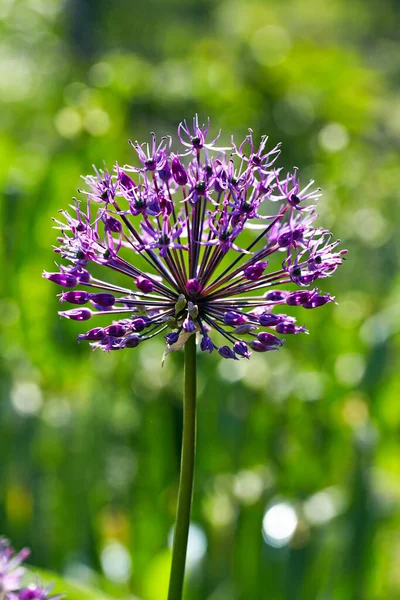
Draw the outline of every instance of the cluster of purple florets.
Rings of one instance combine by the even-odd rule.
[[[14,552],[7,539],[0,537],[0,600],[59,600],[63,595],[50,595],[51,587],[44,587],[36,583],[24,586],[22,582],[25,572],[25,568],[20,564],[28,557],[30,553],[29,549],[25,548],[18,553]]]
[[[59,272],[44,273],[44,277],[69,290],[60,294],[60,300],[77,306],[59,314],[76,321],[87,321],[97,316],[108,315],[113,322],[105,327],[95,327],[80,335],[78,340],[88,340],[93,347],[109,351],[135,347],[158,334],[163,334],[169,349],[179,348],[189,335],[198,335],[201,351],[216,351],[225,358],[250,357],[251,351],[262,352],[276,349],[283,343],[279,335],[306,333],[305,327],[296,325],[295,318],[286,314],[284,307],[316,308],[334,300],[329,294],[321,294],[317,288],[306,289],[318,279],[330,276],[342,262],[346,250],[336,251],[337,243],[328,230],[312,227],[316,218],[315,203],[321,193],[311,182],[301,189],[297,169],[284,175],[275,165],[280,153],[279,145],[267,151],[266,135],[256,147],[251,130],[239,147],[233,139],[229,148],[216,148],[216,139],[208,141],[209,124],[200,126],[196,116],[191,129],[185,121],[177,127],[181,151],[172,151],[172,137],[163,137],[158,144],[154,133],[150,144],[131,143],[138,157],[138,166],[126,165],[95,171],[95,175],[84,177],[87,186],[84,203],[75,199],[72,213],[60,211],[64,219],[55,223],[61,234],[56,252],[70,265],[60,265]],[[96,277],[90,264],[124,275],[126,284],[122,286]]]

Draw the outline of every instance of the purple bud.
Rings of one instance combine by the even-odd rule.
[[[271,346],[264,344],[258,340],[255,340],[250,343],[250,348],[256,352],[265,352],[273,350],[275,350],[278,348],[275,346]]]
[[[210,337],[206,336],[203,336],[200,345],[201,351],[207,351],[210,353],[213,351],[214,347],[214,345]]]
[[[257,329],[257,326],[253,324],[249,323],[245,323],[235,328],[234,333],[241,335],[248,333],[253,330]]]
[[[324,305],[329,302],[334,301],[334,298],[329,295],[331,294],[326,294],[328,295],[317,295],[311,298],[310,301],[303,303],[303,307],[307,309],[309,309],[319,307]]]
[[[81,308],[83,309],[73,309],[66,311],[59,311],[59,313],[58,314],[72,320],[80,321],[84,321],[89,320],[92,316],[92,312],[90,309],[86,308]]]
[[[194,295],[199,294],[202,290],[202,286],[200,280],[196,278],[192,278],[194,279],[189,279],[186,283],[186,289],[189,294]]]
[[[196,326],[195,324],[189,315],[188,315],[183,322],[182,327],[183,325],[183,330],[188,333],[193,333],[195,330],[196,332]]]
[[[290,292],[278,290],[268,291],[264,296],[264,298],[269,301],[276,302],[280,302],[285,300],[289,293]]]
[[[286,299],[286,303],[290,306],[297,306],[302,305],[307,302],[312,298],[312,293],[308,291],[304,290],[299,290],[289,294]]]
[[[227,346],[220,346],[222,347],[218,348],[218,352],[223,358],[230,359],[237,359],[235,354],[232,349],[231,349]]]
[[[288,321],[284,321],[282,322],[277,324],[276,328],[276,332],[282,334],[295,334],[304,332],[306,333],[307,331],[305,327],[300,327],[296,326],[293,322]]]
[[[104,331],[105,335],[113,337],[121,337],[125,335],[126,331],[126,326],[125,326],[118,324],[114,324],[105,328]]]
[[[188,176],[187,175],[186,170],[176,155],[172,160],[171,168],[173,177],[175,181],[179,186],[183,186],[187,184],[188,180]]]
[[[95,341],[103,339],[105,336],[104,328],[96,327],[83,334],[78,335],[78,341],[84,340]]]
[[[262,276],[265,269],[268,264],[267,260],[266,262],[258,262],[245,268],[244,271],[244,276],[248,279],[252,281],[256,281],[257,280]]]
[[[140,341],[140,337],[134,334],[131,334],[124,338],[121,343],[121,347],[134,348],[135,348],[139,345]]]
[[[171,345],[177,342],[179,338],[179,334],[176,332],[172,332],[168,334],[167,334],[164,336],[166,340],[168,345]]]
[[[277,242],[279,246],[284,248],[289,246],[292,244],[293,240],[293,232],[291,231],[287,231],[278,236]]]
[[[270,346],[278,346],[282,345],[283,342],[276,336],[270,333],[266,332],[262,332],[257,335],[258,341],[259,341],[265,345]]]
[[[49,273],[45,271],[43,273],[43,277],[57,284],[67,288],[72,288],[76,286],[77,282],[77,278],[73,275],[69,273]]]
[[[90,297],[90,293],[83,291],[69,291],[60,295],[60,301],[65,303],[65,301],[70,303],[79,305],[83,305],[87,303]]]
[[[270,313],[266,313],[259,316],[259,324],[264,327],[272,327],[278,324],[282,319],[283,318],[279,315],[274,314]]]
[[[139,317],[132,320],[131,325],[132,326],[130,326],[133,331],[138,332],[142,331],[146,326],[147,324],[144,318]]]
[[[233,347],[235,353],[248,359],[251,355],[248,348],[247,344],[243,342],[236,342]]]
[[[110,307],[114,305],[116,300],[113,294],[107,293],[98,293],[94,294],[90,294],[90,298],[92,302],[96,305],[101,307],[104,308]]]
[[[106,229],[112,232],[116,233],[120,233],[122,230],[122,225],[120,221],[116,218],[109,215],[105,215],[104,220]]]
[[[141,291],[144,293],[150,293],[154,290],[154,286],[153,282],[146,278],[142,276],[138,276],[135,281],[136,287]]]
[[[91,277],[89,272],[85,269],[81,268],[78,268],[74,269],[73,274],[76,276],[79,283],[87,283],[89,282]]]
[[[122,171],[119,174],[119,179],[122,186],[128,190],[133,189],[131,188],[137,187],[135,183],[127,174]]]
[[[171,177],[172,176],[170,167],[168,161],[166,161],[162,169],[158,170],[158,174],[160,178],[163,182],[168,183]]]
[[[224,313],[224,321],[227,325],[234,326],[238,326],[243,324],[246,323],[247,319],[248,318],[244,315],[233,311],[229,311]]]

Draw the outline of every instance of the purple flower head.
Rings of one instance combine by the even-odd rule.
[[[9,592],[12,592],[20,588],[22,578],[25,572],[24,568],[19,565],[29,556],[30,552],[27,548],[22,549],[19,553],[15,554],[14,550],[10,545],[7,539],[2,537],[0,540],[0,597]]]
[[[21,589],[16,596],[18,600],[57,600],[61,599],[64,595],[63,594],[51,595],[50,594],[53,586],[44,587],[37,584],[31,584],[25,588]]]
[[[115,164],[111,170],[105,168],[83,178],[87,187],[82,202],[75,199],[71,211],[63,210],[54,222],[58,233],[57,257],[67,262],[54,273],[44,272],[43,276],[64,288],[59,299],[79,306],[59,313],[70,320],[84,321],[104,315],[110,319],[104,327],[94,327],[78,336],[78,341],[89,341],[92,347],[108,352],[135,347],[161,333],[169,347],[180,348],[190,335],[199,336],[201,351],[212,352],[215,348],[222,358],[250,358],[251,351],[264,352],[280,348],[280,335],[306,333],[305,327],[296,325],[295,319],[280,312],[282,306],[311,309],[334,301],[333,297],[313,289],[305,289],[319,279],[331,276],[344,259],[346,251],[340,250],[330,231],[315,227],[315,203],[322,193],[312,182],[302,187],[297,168],[287,174],[276,165],[280,155],[280,145],[270,146],[265,135],[257,143],[251,130],[242,142],[224,148],[216,147],[217,137],[210,136],[210,122],[203,126],[196,115],[191,124],[184,121],[178,126],[178,150],[171,152],[172,140],[169,136],[159,140],[152,134],[150,143],[131,143],[137,155],[136,166]],[[89,302],[91,308],[80,306]]]

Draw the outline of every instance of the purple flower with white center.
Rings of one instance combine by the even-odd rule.
[[[0,537],[0,598],[4,597],[4,595],[8,595],[8,592],[14,592],[20,588],[22,578],[25,572],[25,568],[21,566],[21,563],[29,556],[30,552],[28,548],[22,549],[19,553],[15,554],[14,550],[10,545],[7,539]]]
[[[108,351],[133,348],[159,334],[164,337],[168,350],[179,349],[192,334],[198,336],[201,351],[211,353],[215,348],[223,358],[250,358],[251,350],[262,352],[278,349],[283,344],[278,335],[306,333],[305,327],[296,325],[294,317],[282,313],[282,307],[314,309],[335,299],[327,293],[305,289],[317,280],[331,276],[344,259],[345,250],[337,250],[338,243],[327,230],[314,227],[316,202],[322,194],[312,181],[302,189],[297,168],[286,174],[275,166],[280,154],[280,145],[268,149],[265,135],[257,146],[251,129],[242,143],[226,148],[215,148],[218,137],[208,140],[210,124],[200,125],[197,115],[191,127],[185,121],[178,126],[178,138],[183,150],[171,152],[172,138],[164,137],[158,144],[153,133],[151,144],[131,143],[141,167],[114,165],[112,169],[95,170],[95,175],[83,178],[90,190],[85,192],[85,202],[74,201],[73,214],[63,211],[55,226],[59,231],[57,254],[68,262],[57,272],[44,272],[43,276],[64,288],[59,300],[79,307],[60,311],[60,315],[75,321],[91,320],[102,314],[111,317],[108,327],[94,327],[78,336],[79,341],[89,341],[92,347]],[[100,270],[125,276],[126,284],[115,284],[110,277],[96,278]]]

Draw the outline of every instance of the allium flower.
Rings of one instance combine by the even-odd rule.
[[[31,584],[26,587],[21,589],[18,593],[14,594],[13,593],[9,600],[59,600],[64,597],[64,594],[60,594],[50,595],[54,585],[45,586],[47,587],[37,584]]]
[[[6,538],[0,537],[0,598],[7,594],[20,588],[22,578],[26,570],[20,564],[28,557],[30,553],[29,549],[25,548],[16,554]]]
[[[297,169],[285,174],[275,165],[280,153],[279,145],[268,150],[265,135],[257,147],[251,130],[239,147],[233,140],[231,149],[214,147],[216,140],[208,141],[209,124],[201,127],[196,116],[191,129],[185,121],[178,126],[178,141],[183,147],[182,151],[171,151],[172,138],[163,138],[158,143],[154,133],[150,144],[131,144],[138,157],[138,166],[114,166],[109,172],[106,168],[84,178],[88,187],[84,203],[75,199],[71,213],[63,210],[55,225],[61,232],[56,252],[69,263],[53,273],[44,272],[44,277],[66,288],[59,300],[76,306],[58,313],[71,320],[88,321],[107,314],[111,321],[106,327],[96,326],[77,338],[105,351],[133,348],[159,334],[164,335],[168,351],[179,349],[191,335],[198,335],[201,351],[217,351],[224,359],[250,358],[251,351],[264,352],[279,348],[283,341],[277,336],[308,332],[286,312],[291,307],[316,308],[334,300],[330,295],[307,287],[333,274],[342,261],[346,250],[337,250],[338,243],[327,230],[313,226],[316,218],[315,203],[321,194],[312,181],[302,189]],[[97,271],[113,271],[122,284],[98,276]]]

